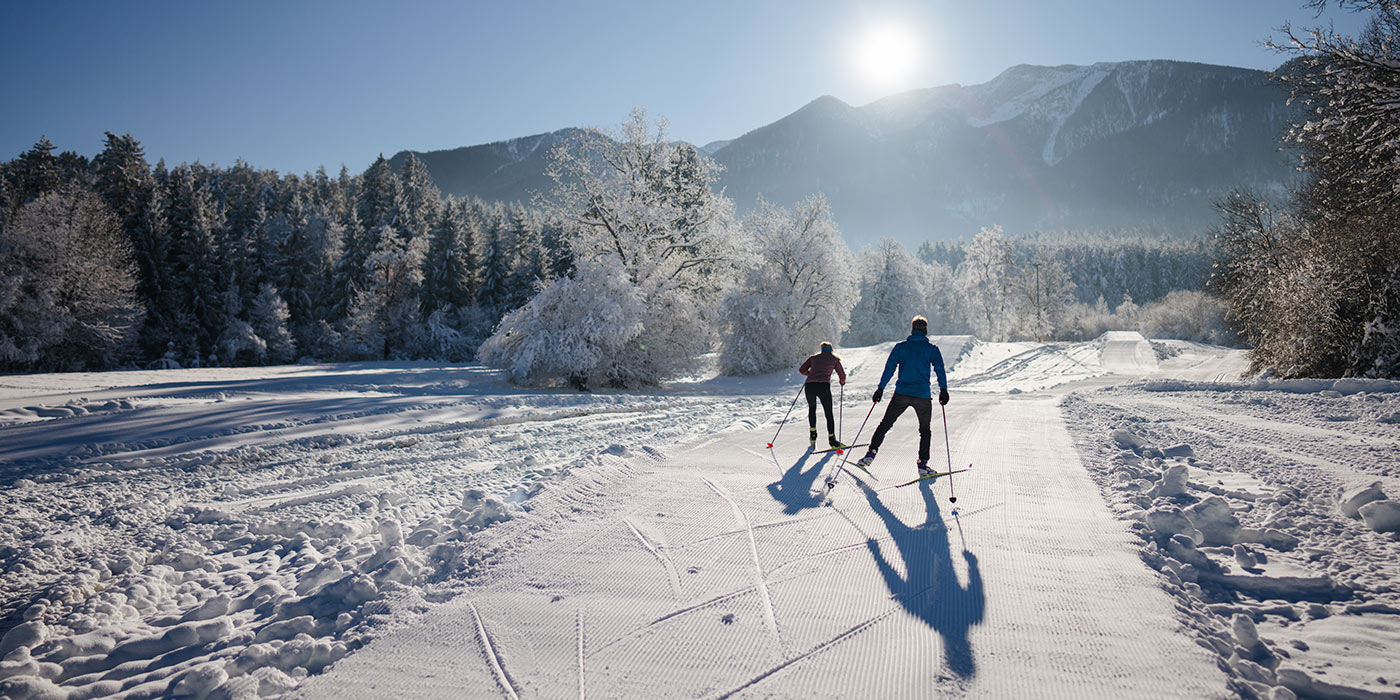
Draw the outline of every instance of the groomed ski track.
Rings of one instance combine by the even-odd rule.
[[[871,489],[847,474],[829,495],[822,495],[821,474],[839,464],[840,454],[807,455],[802,425],[783,434],[772,452],[764,448],[778,420],[720,433],[667,454],[650,450],[574,476],[537,498],[536,512],[553,508],[550,524],[527,532],[503,526],[482,533],[499,553],[459,595],[346,659],[302,687],[301,698],[931,698],[1214,698],[1231,696],[1212,656],[1179,632],[1172,602],[1134,552],[1126,526],[1112,516],[1077,456],[1057,407],[1065,388],[1014,394],[958,391],[948,413],[953,462],[975,468],[952,478],[959,501],[950,504],[948,477],[897,490],[894,485],[913,477],[918,436],[912,411],[901,418],[872,467]],[[1128,358],[1143,357],[1138,376],[1157,369],[1145,341],[1110,338],[1102,354],[1120,376],[1087,380],[1110,384],[1134,373]],[[878,378],[879,360],[853,375],[847,394],[866,398]],[[944,461],[940,419],[935,412],[933,458]],[[848,399],[847,413],[869,405]]]

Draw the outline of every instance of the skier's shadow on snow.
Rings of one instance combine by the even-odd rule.
[[[812,452],[808,451],[790,467],[786,470],[779,481],[768,484],[767,487],[773,498],[784,505],[784,513],[789,515],[798,513],[802,510],[821,506],[824,502],[823,493],[813,493],[814,485],[835,452],[824,453],[812,466],[804,471],[804,467],[812,456]]]
[[[872,489],[864,490],[869,504],[884,522],[905,565],[906,573],[903,578],[885,557],[876,541],[867,539],[867,545],[893,597],[910,612],[943,636],[946,667],[959,677],[970,678],[976,674],[976,663],[968,636],[970,628],[981,623],[985,608],[985,596],[977,557],[965,549],[960,553],[967,565],[967,586],[963,588],[955,574],[947,528],[944,524],[932,488],[932,480],[918,484],[925,503],[926,517],[924,523],[909,527],[886,507]]]

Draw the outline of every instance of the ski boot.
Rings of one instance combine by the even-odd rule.
[[[817,437],[817,432],[815,428],[811,428],[809,431],[809,450],[814,450],[815,448]]]
[[[935,473],[935,469],[929,466],[927,460],[919,460],[916,465],[919,478],[927,477]]]
[[[844,449],[845,447],[836,437],[834,433],[829,433],[828,440],[830,449]]]
[[[862,468],[868,467],[872,463],[876,455],[876,451],[870,448],[865,455],[855,462],[855,465]]]

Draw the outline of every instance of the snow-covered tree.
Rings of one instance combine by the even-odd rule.
[[[263,341],[264,351],[260,361],[276,364],[284,364],[296,359],[296,344],[288,328],[290,315],[287,303],[283,300],[276,287],[268,283],[263,283],[249,310],[249,322],[254,333]]]
[[[1008,275],[1012,262],[1011,248],[1005,239],[999,226],[982,229],[966,248],[966,256],[957,273],[970,306],[974,311],[972,324],[976,334],[985,340],[1000,341],[1007,339],[1011,325]]]
[[[171,172],[168,216],[172,253],[172,280],[170,292],[173,296],[174,318],[172,322],[172,337],[187,365],[200,365],[207,359],[229,318],[225,308],[228,274],[227,268],[221,265],[217,241],[224,223],[223,211],[216,203],[211,192],[190,166],[179,166]]]
[[[861,272],[859,301],[851,313],[851,323],[843,341],[845,345],[866,345],[903,339],[908,334],[910,321],[914,316],[927,313],[925,307],[928,297],[928,282],[925,266],[906,251],[898,241],[889,238],[880,240],[877,249],[861,252],[859,263]]]
[[[130,244],[115,215],[97,195],[89,191],[69,186],[44,194],[21,209],[0,235],[0,366],[12,370],[71,370],[109,367],[125,359],[132,350],[143,312],[136,290],[136,270]]]
[[[635,341],[623,344],[608,357],[606,365],[570,368],[555,362],[546,363],[555,377],[564,371],[584,382],[624,386],[652,384],[698,367],[699,356],[713,347],[717,310],[741,251],[733,236],[732,203],[712,190],[718,166],[687,144],[666,140],[662,124],[652,126],[640,110],[612,137],[596,130],[587,132],[576,143],[555,148],[549,170],[557,183],[551,202],[552,213],[572,230],[570,242],[578,264],[618,269],[642,302],[641,330]],[[517,367],[523,360],[510,354],[515,345],[506,344],[491,356],[496,365]],[[541,382],[545,374],[513,370],[513,375]],[[577,299],[581,311],[593,301]],[[504,322],[493,338],[509,331]]]
[[[755,264],[723,303],[720,314],[725,330],[720,359],[721,368],[725,373],[745,375],[773,371],[791,365],[823,341],[839,339],[849,325],[851,308],[856,304],[858,292],[850,252],[837,229],[826,200],[819,195],[807,198],[790,210],[764,201],[744,220],[742,230],[756,248]]]
[[[1063,264],[1049,249],[1042,248],[1011,270],[1011,283],[1016,295],[1015,307],[1019,314],[1019,333],[1043,342],[1054,337],[1072,300],[1073,285]]]
[[[378,234],[379,247],[366,261],[367,287],[357,293],[347,320],[344,338],[344,352],[347,356],[362,359],[409,359],[419,356],[424,345],[419,296],[423,279],[422,265],[426,244],[424,239],[406,240],[385,227]]]
[[[431,234],[425,265],[423,304],[425,312],[429,313],[442,308],[463,308],[475,301],[478,263],[475,248],[477,235],[476,226],[479,225],[465,205],[450,201],[442,207],[441,214]]]

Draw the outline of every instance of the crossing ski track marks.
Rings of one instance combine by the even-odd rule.
[[[1078,457],[1057,405],[1067,388],[1165,374],[1140,338],[1113,339],[1074,362],[1087,368],[1059,389],[1004,393],[1015,373],[969,366],[983,386],[959,390],[956,370],[949,437],[955,460],[979,465],[973,476],[958,475],[959,508],[950,506],[942,479],[910,489],[874,489],[848,478],[824,500],[799,498],[823,462],[805,463],[803,436],[780,439],[775,450],[723,449],[725,445],[762,445],[777,422],[744,426],[659,456],[616,461],[585,508],[562,512],[517,548],[521,534],[503,526],[479,534],[504,553],[457,595],[306,682],[300,698],[439,697],[503,697],[502,675],[521,698],[679,698],[1219,698],[1231,695],[1213,657],[1182,633],[1173,603],[1138,557],[1125,524],[1113,517]],[[895,477],[912,474],[917,432],[908,414],[890,434],[871,470]],[[887,345],[861,351],[868,371],[852,374],[852,394],[872,391]],[[1228,370],[1231,365],[1205,352],[1172,365],[1187,377]],[[564,502],[574,475],[536,500],[536,513]],[[490,629],[500,676],[478,650],[477,628]],[[670,567],[659,558],[646,531],[665,538]],[[1098,359],[1108,349],[1114,367]],[[679,576],[679,600],[669,571]]]

